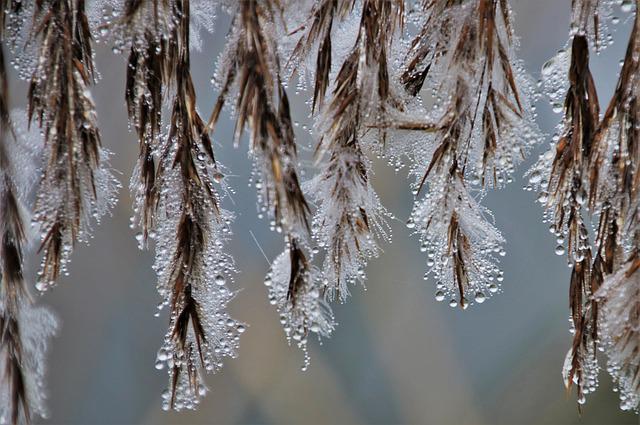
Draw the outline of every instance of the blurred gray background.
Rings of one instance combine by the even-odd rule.
[[[60,316],[63,326],[50,351],[48,381],[51,416],[45,423],[67,424],[198,423],[242,424],[275,423],[318,424],[401,423],[438,424],[638,424],[638,416],[620,411],[607,374],[602,372],[600,391],[589,397],[581,418],[573,397],[565,393],[560,372],[571,337],[568,331],[568,269],[564,259],[554,254],[555,241],[541,221],[542,212],[532,193],[523,191],[522,175],[539,151],[520,169],[515,183],[486,197],[486,205],[494,211],[497,225],[506,237],[508,255],[501,260],[505,275],[502,294],[463,312],[433,300],[433,283],[422,279],[427,264],[417,242],[404,226],[412,202],[405,169],[396,174],[391,167],[378,163],[374,185],[388,209],[400,219],[393,224],[393,243],[385,246],[386,254],[369,265],[367,291],[355,287],[349,303],[334,308],[339,325],[332,339],[311,346],[312,363],[308,372],[301,373],[302,353],[286,344],[275,310],[268,302],[262,281],[268,265],[249,233],[253,232],[270,259],[282,250],[282,238],[268,231],[268,224],[256,218],[255,192],[247,186],[249,168],[245,144],[238,150],[231,146],[232,123],[225,114],[215,136],[218,159],[232,170],[229,180],[238,193],[224,204],[238,215],[230,248],[241,271],[235,286],[243,289],[231,305],[235,317],[248,323],[237,359],[227,360],[222,373],[205,377],[211,391],[197,412],[163,413],[160,394],[167,384],[166,371],[156,371],[153,363],[167,325],[166,314],[154,318],[159,297],[156,292],[151,253],[138,250],[129,222],[132,208],[127,184],[138,151],[134,135],[129,132],[123,96],[125,61],[103,45],[97,47],[97,65],[103,78],[94,89],[104,143],[115,155],[112,161],[125,188],[113,213],[96,230],[90,246],[78,246],[70,268],[71,275],[38,301],[50,305]],[[536,79],[542,64],[567,42],[570,0],[512,0],[517,34],[521,37],[520,56]],[[216,95],[209,82],[228,27],[228,19],[220,17],[215,34],[204,37],[204,52],[193,53],[193,71],[201,114],[208,117]],[[624,20],[616,28],[614,45],[592,61],[602,103],[609,102],[629,32],[629,22]],[[543,100],[538,107],[542,129],[549,135],[559,118]],[[14,105],[24,104],[26,85],[13,79]],[[299,120],[308,115],[303,99],[292,95]],[[28,275],[33,278],[38,260],[32,257]],[[298,142],[307,147],[312,141],[301,132]]]

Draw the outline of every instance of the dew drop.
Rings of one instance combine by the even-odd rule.
[[[543,64],[541,72],[543,76],[547,77],[551,75],[553,73],[555,62],[555,58],[552,58]]]
[[[460,304],[463,310],[465,310],[469,307],[469,303],[467,299],[466,298],[462,298]]]
[[[534,184],[539,183],[542,179],[542,173],[538,170],[534,170],[536,171],[533,171],[529,178],[529,182],[532,184]]]
[[[38,291],[43,292],[47,290],[47,285],[46,283],[42,281],[38,281],[35,286]]]
[[[620,8],[623,12],[628,13],[632,12],[633,10],[633,0],[623,0],[620,4]]]

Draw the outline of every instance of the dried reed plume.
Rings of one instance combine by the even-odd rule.
[[[446,0],[422,2],[422,9],[425,15],[420,31],[409,47],[400,81],[409,95],[418,97],[427,81],[432,93],[443,92],[449,94],[448,98],[437,98],[435,110],[426,118],[402,119],[402,129],[423,130],[429,137],[427,145],[420,143],[413,152],[414,172],[419,177],[415,193],[419,194],[426,186],[428,193],[416,201],[408,226],[420,234],[424,250],[428,252],[427,264],[437,280],[436,300],[451,296],[450,305],[465,308],[474,300],[480,303],[499,289],[493,279],[502,280],[502,273],[497,266],[492,253],[504,253],[501,246],[504,241],[501,235],[485,217],[489,212],[473,201],[470,185],[479,185],[481,191],[490,186],[500,186],[509,181],[517,163],[521,161],[529,148],[539,140],[539,131],[534,123],[530,105],[532,94],[529,80],[522,70],[522,65],[514,58],[510,10],[506,0],[477,0],[463,3]]]
[[[38,278],[38,289],[45,290],[55,284],[61,272],[65,272],[75,243],[88,239],[91,217],[98,220],[114,201],[115,181],[106,166],[107,155],[101,147],[100,135],[94,103],[88,88],[95,79],[91,46],[91,36],[86,15],[84,0],[65,0],[59,1],[43,0],[36,2],[32,37],[39,40],[37,63],[32,75],[29,88],[29,120],[35,119],[44,132],[45,146],[43,173],[38,189],[34,217],[39,226],[42,237],[40,249],[44,255]]]
[[[640,61],[640,15],[636,12],[634,23],[623,65],[615,92],[596,133],[590,150],[589,177],[590,184],[589,203],[591,211],[599,213],[599,218],[595,245],[596,255],[593,265],[592,276],[596,299],[601,309],[599,333],[608,357],[608,369],[619,389],[622,410],[639,410],[640,404],[640,276],[638,269],[640,265],[640,117],[639,91]]]
[[[637,241],[634,228],[638,209],[637,189],[640,185],[634,173],[638,165],[637,129],[634,123],[640,120],[636,105],[635,75],[640,71],[636,54],[638,47],[638,14],[616,91],[602,119],[595,84],[589,68],[590,45],[597,49],[601,47],[602,17],[607,15],[606,3],[599,0],[573,0],[572,37],[569,52],[563,50],[543,67],[543,73],[552,83],[548,85],[552,101],[557,101],[555,93],[561,92],[566,74],[569,82],[564,103],[564,118],[559,126],[555,148],[543,155],[530,174],[530,182],[540,191],[539,200],[546,208],[545,216],[551,223],[550,231],[557,236],[556,254],[563,255],[566,238],[568,260],[572,269],[569,295],[574,337],[563,368],[563,375],[568,391],[575,385],[579,405],[586,401],[585,396],[597,388],[599,367],[596,355],[599,348],[605,348],[610,359],[610,371],[621,389],[622,407],[637,410],[637,366],[640,361],[640,352],[618,339],[636,336],[631,329],[614,325],[622,320],[634,327],[634,302],[630,297],[624,306],[620,294],[631,295],[636,290],[633,269]],[[589,241],[589,226],[592,215],[599,219],[593,249]],[[633,387],[634,374],[636,379],[635,402]],[[622,354],[620,348],[631,349]]]
[[[154,155],[158,148],[161,136],[163,91],[171,82],[171,72],[175,67],[176,55],[174,46],[176,42],[170,38],[175,23],[171,19],[171,3],[161,0],[135,0],[126,2],[122,17],[116,21],[114,29],[129,49],[125,96],[129,118],[137,133],[139,144],[139,157],[131,181],[131,188],[136,200],[135,210],[142,232],[141,246],[146,244],[150,231],[154,226],[154,208],[157,203],[158,192],[155,184],[156,166]]]
[[[290,60],[298,67],[301,61],[310,54],[313,46],[317,43],[318,45],[312,106],[312,111],[316,111],[316,107],[322,108],[327,89],[329,85],[332,57],[332,46],[331,37],[334,26],[334,19],[342,20],[347,17],[354,7],[356,0],[322,0],[315,2],[306,23],[291,34],[303,32],[294,49]]]
[[[552,223],[559,241],[568,238],[568,260],[572,265],[572,271],[570,287],[570,304],[575,331],[573,344],[568,356],[571,365],[565,378],[567,386],[577,385],[578,400],[582,401],[586,392],[594,387],[598,369],[596,360],[597,320],[597,304],[592,301],[592,295],[597,290],[591,277],[591,251],[588,240],[588,232],[583,215],[583,208],[588,194],[588,160],[593,138],[599,121],[599,105],[594,83],[589,68],[589,50],[587,38],[582,35],[575,35],[571,48],[571,61],[569,75],[570,86],[565,101],[564,127],[556,144],[555,152],[548,179],[548,198],[547,205],[552,215]]]
[[[384,111],[391,99],[387,53],[396,32],[402,25],[403,5],[402,1],[385,1],[365,0],[362,4],[360,21],[355,42],[341,65],[332,85],[332,90],[326,105],[320,112],[316,126],[321,135],[316,150],[316,160],[321,163],[320,173],[308,184],[318,206],[314,221],[314,237],[326,250],[323,268],[326,275],[325,290],[329,299],[345,301],[349,294],[348,285],[365,279],[364,268],[368,259],[378,255],[379,249],[376,238],[388,236],[385,219],[388,215],[370,184],[371,167],[363,149],[362,138],[368,130],[385,118]],[[320,41],[316,73],[314,104],[322,105],[331,61],[323,51],[330,42],[331,25],[326,25],[324,39]],[[315,25],[311,24],[302,36],[293,55],[310,50],[317,38]],[[343,15],[349,6],[345,2],[333,5],[333,14]],[[384,135],[373,143],[378,152],[384,143]],[[319,10],[312,10],[311,23],[314,19]]]
[[[292,331],[296,340],[305,353],[305,368],[308,363],[306,348],[307,335],[310,329],[319,335],[329,335],[333,326],[315,325],[319,323],[333,323],[330,310],[321,306],[322,298],[316,297],[312,300],[304,294],[317,292],[318,279],[313,278],[308,271],[305,249],[307,235],[310,229],[309,222],[310,209],[303,193],[297,169],[297,154],[288,98],[282,82],[279,53],[274,35],[281,11],[279,2],[268,0],[247,0],[239,3],[236,9],[224,54],[219,64],[221,90],[208,125],[213,129],[232,90],[237,90],[234,142],[238,145],[245,128],[250,128],[250,153],[258,175],[255,185],[259,191],[259,202],[273,220],[272,227],[285,233],[288,246],[283,254],[274,263],[267,279],[280,298],[276,304],[289,340]],[[280,292],[282,287],[288,288],[283,299]],[[299,317],[306,318],[300,322]]]
[[[237,116],[233,141],[238,144],[246,125],[250,127],[251,152],[263,182],[262,202],[266,205],[278,226],[284,226],[287,231],[303,235],[309,228],[308,220],[309,208],[301,188],[296,167],[296,148],[287,95],[282,83],[277,45],[271,35],[277,18],[276,2],[250,0],[239,3],[224,56],[220,66],[223,75],[222,88],[208,124],[213,129],[227,100],[230,91],[236,84],[238,92],[236,107]]]
[[[170,326],[158,355],[157,368],[168,367],[170,390],[163,395],[165,409],[194,409],[207,390],[201,378],[201,371],[211,372],[221,369],[223,357],[234,357],[244,325],[230,318],[225,309],[233,294],[226,285],[229,275],[234,272],[233,261],[222,249],[230,230],[231,214],[221,209],[215,184],[220,174],[206,126],[196,110],[196,97],[190,71],[189,33],[190,0],[179,0],[171,3],[171,35],[165,40],[168,58],[164,64],[164,73],[147,76],[175,86],[168,134],[157,149],[159,157],[155,186],[158,196],[148,200],[150,213],[155,214],[152,230],[157,233],[155,269],[158,275],[158,290],[170,309]]]

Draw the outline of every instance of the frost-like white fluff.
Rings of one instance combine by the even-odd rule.
[[[482,303],[491,295],[499,290],[499,282],[503,280],[503,272],[498,268],[496,254],[505,255],[502,246],[504,239],[499,232],[487,219],[490,215],[489,211],[483,207],[469,194],[460,177],[439,177],[429,182],[428,192],[416,202],[407,226],[419,234],[422,244],[422,250],[427,252],[427,274],[433,274],[436,280],[436,299],[442,301],[447,297],[451,297],[450,305],[454,306],[460,304],[464,309],[473,302]],[[456,268],[456,264],[464,264],[464,272]]]
[[[40,157],[42,152],[42,137],[37,127],[28,125],[26,111],[22,109],[13,109],[10,115],[10,123],[12,134],[7,134],[3,148],[8,158],[8,169],[0,170],[0,175],[8,173],[13,184],[13,189],[22,201],[26,202],[33,189],[35,184],[38,180],[39,174]]]
[[[308,341],[309,332],[314,333],[319,337],[329,337],[336,325],[332,311],[329,305],[325,302],[321,293],[322,289],[322,274],[318,269],[312,266],[304,272],[303,285],[295,290],[295,295],[290,298],[290,283],[292,268],[289,246],[273,262],[264,282],[268,289],[269,302],[276,306],[288,343],[295,342],[304,353],[303,371],[309,366]]]
[[[600,304],[602,313],[600,321],[600,330],[608,359],[607,368],[613,379],[619,392],[621,409],[638,411],[640,407],[640,270],[638,266],[638,259],[629,261],[614,274],[609,276],[595,295]]]
[[[197,315],[202,326],[204,340],[195,337],[193,319],[187,326],[186,346],[189,352],[183,351],[178,343],[175,331],[178,318],[173,309],[164,343],[158,353],[156,366],[159,370],[167,366],[170,382],[178,373],[175,397],[168,390],[163,393],[163,409],[195,409],[208,390],[202,380],[198,378],[196,387],[188,378],[186,368],[194,367],[193,373],[199,377],[203,370],[208,373],[218,371],[223,365],[223,357],[236,357],[240,334],[244,333],[245,325],[231,318],[226,309],[235,292],[228,288],[236,271],[232,257],[224,251],[225,243],[231,235],[232,214],[214,205],[202,186],[190,183],[192,200],[189,205],[185,205],[184,183],[179,167],[171,168],[174,156],[170,154],[163,165],[167,170],[160,181],[160,201],[157,212],[158,218],[154,236],[156,240],[156,256],[154,268],[158,276],[157,290],[163,299],[163,305],[171,305],[175,297],[179,312],[184,301],[181,295],[176,293],[176,273],[180,272],[179,268],[184,267],[184,284],[190,285],[191,294],[197,305]],[[191,263],[183,265],[184,246],[178,246],[177,233],[183,214],[187,214],[198,224],[202,234],[202,245],[196,240],[191,240]],[[200,172],[199,179],[202,184],[212,189],[217,170],[206,156],[194,153]]]
[[[425,193],[416,199],[408,225],[421,237],[421,251],[427,252],[427,274],[436,277],[436,299],[441,301],[450,296],[450,306],[460,305],[464,308],[473,302],[482,303],[492,294],[498,292],[503,275],[497,264],[497,255],[505,255],[503,237],[493,224],[490,212],[479,203],[488,189],[501,187],[511,182],[517,167],[534,146],[541,142],[543,135],[535,122],[536,87],[521,61],[517,59],[518,39],[512,32],[511,11],[506,2],[494,5],[491,26],[484,26],[485,19],[478,19],[479,1],[460,2],[434,1],[409,7],[408,19],[419,31],[405,43],[398,43],[405,55],[396,73],[406,92],[400,110],[395,113],[391,123],[406,123],[427,130],[391,132],[388,139],[389,149],[394,158],[408,157],[412,176],[416,178],[413,194],[418,196],[419,189]],[[403,165],[402,160],[396,159],[396,167]]]
[[[63,232],[62,245],[61,267],[64,274],[68,272],[67,267],[76,241],[83,242],[89,242],[94,224],[99,224],[102,217],[108,214],[117,201],[117,194],[120,184],[116,178],[109,162],[111,152],[104,148],[99,149],[100,162],[96,168],[90,169],[88,162],[77,162],[76,174],[79,185],[79,231],[75,236],[69,231]],[[37,194],[34,213],[34,220],[40,233],[44,237],[55,224],[59,214],[69,221],[73,220],[77,212],[69,201],[71,188],[68,184],[61,185],[56,183],[56,178],[50,175],[43,175]],[[49,289],[56,282],[49,282],[40,279],[37,284],[37,288],[42,291]],[[43,157],[43,165],[50,161],[51,150],[44,150]]]
[[[327,297],[332,300],[338,298],[344,302],[349,295],[348,284],[364,283],[366,277],[364,270],[368,260],[378,256],[381,251],[377,239],[389,239],[390,231],[386,220],[390,215],[381,203],[368,178],[364,180],[358,175],[358,167],[362,166],[370,168],[369,162],[361,155],[346,150],[337,154],[325,164],[319,174],[305,185],[306,191],[312,194],[317,207],[313,220],[313,229],[314,239],[326,251],[323,268],[326,280]],[[367,170],[367,178],[371,175]]]
[[[151,1],[145,1],[141,9],[142,19],[137,20],[138,28],[128,28],[126,36],[122,32],[120,26],[126,2],[115,0],[93,0],[88,2],[87,9],[87,14],[92,34],[96,38],[101,41],[110,41],[114,43],[115,48],[114,52],[121,52],[127,54],[132,40],[138,43],[137,47],[143,50],[142,37],[132,37],[131,30],[137,30],[140,36],[146,30],[153,27],[160,29],[163,37],[167,37],[175,24],[164,18],[171,16],[171,12],[175,7],[175,0],[157,2],[161,5],[158,15],[160,19],[156,19],[153,10]],[[213,33],[219,6],[224,2],[220,0],[190,0],[190,25],[189,34],[190,48],[199,52],[202,48],[202,32]],[[113,31],[115,27],[115,38]]]
[[[437,51],[421,94],[423,103],[432,107],[422,120],[440,125],[451,119],[455,119],[460,131],[457,153],[459,161],[464,163],[465,180],[477,187],[482,182],[484,187],[502,187],[511,182],[517,167],[531,150],[543,140],[543,134],[537,125],[534,105],[538,97],[535,83],[526,70],[524,64],[516,55],[517,41],[514,34],[508,32],[501,19],[496,17],[496,31],[492,41],[497,44],[499,39],[504,49],[505,58],[495,53],[491,67],[492,73],[485,69],[487,65],[484,53],[480,52],[462,60],[457,55],[461,53],[456,49],[451,48],[441,52]],[[414,49],[423,48],[428,45],[455,46],[468,41],[461,38],[465,35],[455,30],[464,26],[478,32],[475,2],[467,2],[457,6],[451,7],[435,20],[436,28]],[[495,146],[485,160],[487,138],[484,123],[485,118],[491,123],[496,140]],[[509,63],[512,70],[517,97],[513,92],[502,66],[503,59]],[[426,159],[423,153],[425,143],[416,143],[413,159],[417,164]],[[442,129],[431,137],[430,145],[438,144],[447,136]],[[408,105],[406,113],[416,115],[411,111],[416,106]],[[490,88],[494,94],[492,99],[488,96]]]

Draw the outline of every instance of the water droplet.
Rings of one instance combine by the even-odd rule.
[[[169,358],[169,354],[165,348],[162,348],[158,351],[157,356],[157,360],[163,362],[167,360]]]
[[[224,175],[221,173],[219,172],[217,172],[213,174],[213,180],[217,183],[221,183],[224,178]]]
[[[224,276],[220,275],[217,275],[215,278],[215,284],[218,286],[223,286],[226,284],[226,280]]]
[[[466,298],[462,298],[460,304],[463,310],[465,310],[469,307],[469,303],[467,299]]]
[[[198,395],[201,396],[205,396],[207,391],[207,387],[202,384],[199,384],[198,387]]]
[[[42,281],[38,281],[35,286],[38,291],[43,292],[47,290],[48,289],[46,283]]]
[[[553,72],[555,64],[555,58],[552,58],[543,64],[541,72],[543,76],[547,77],[551,75]]]
[[[529,182],[532,184],[536,184],[540,182],[542,179],[542,172],[541,174],[540,170],[536,170],[534,171],[533,171],[529,178]]]

